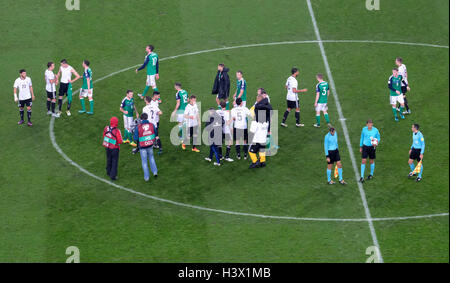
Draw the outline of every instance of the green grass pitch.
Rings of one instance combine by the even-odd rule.
[[[204,211],[157,201],[118,189],[89,176],[67,162],[52,146],[49,129],[50,118],[46,115],[44,73],[48,60],[58,62],[65,57],[80,74],[82,59],[90,59],[94,80],[143,62],[145,45],[154,44],[161,59],[190,52],[251,44],[293,41],[315,41],[316,37],[306,0],[251,1],[217,1],[199,0],[153,1],[81,0],[80,11],[67,11],[63,1],[6,0],[0,12],[3,27],[0,33],[0,87],[3,100],[0,106],[1,137],[0,142],[0,262],[66,262],[66,247],[78,246],[81,262],[366,262],[366,248],[374,245],[368,222],[345,222],[269,219]],[[162,94],[161,134],[165,153],[156,157],[159,179],[144,183],[139,156],[130,155],[130,145],[122,145],[117,184],[141,193],[191,205],[236,212],[292,217],[358,219],[366,217],[333,96],[329,100],[330,118],[340,136],[339,143],[347,186],[327,186],[322,142],[327,128],[314,129],[315,73],[326,73],[318,43],[311,42],[226,49],[161,61],[158,86]],[[361,163],[358,149],[360,132],[369,117],[381,133],[374,180],[363,184],[368,206],[373,218],[415,216],[449,212],[449,59],[448,0],[429,0],[380,1],[380,11],[368,11],[362,0],[311,0],[322,40],[359,40],[434,44],[442,47],[360,42],[324,42],[325,50],[344,114],[357,167]],[[288,118],[289,128],[279,128],[279,153],[268,160],[266,169],[247,170],[249,162],[242,160],[216,168],[203,160],[209,149],[201,145],[201,153],[185,152],[169,143],[168,135],[175,124],[168,121],[175,104],[173,82],[180,81],[188,92],[197,95],[204,109],[214,105],[215,99],[210,93],[218,62],[224,62],[229,68],[234,93],[234,71],[241,69],[248,84],[248,100],[253,103],[258,86],[267,89],[273,106],[282,115],[285,109],[284,83],[294,65],[300,68],[299,86],[310,91],[301,97],[303,128],[295,128],[293,113]],[[105,157],[101,142],[102,129],[113,115],[118,116],[123,130],[119,106],[127,88],[141,93],[145,82],[144,71],[136,75],[133,68],[95,83],[95,116],[78,116],[79,100],[74,96],[72,117],[63,116],[53,124],[56,142],[68,157],[93,174],[105,179]],[[449,221],[448,216],[430,218],[373,222],[384,262],[449,262]],[[408,68],[411,91],[408,98],[413,113],[403,121],[394,123],[388,100],[387,80],[397,56],[403,57]],[[36,99],[33,105],[33,128],[17,125],[19,114],[12,95],[12,85],[22,67],[32,79]],[[412,123],[419,123],[427,143],[423,181],[419,184],[405,177],[410,169],[407,163]],[[145,105],[136,97],[139,111]]]

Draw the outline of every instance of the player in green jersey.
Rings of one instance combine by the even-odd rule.
[[[136,69],[136,73],[139,73],[137,72],[146,68],[147,74],[146,86],[143,93],[138,95],[142,100],[147,93],[150,87],[152,87],[154,91],[158,91],[156,84],[156,80],[160,79],[159,78],[159,61],[158,56],[154,51],[153,53],[154,47],[153,45],[148,45],[146,48],[147,55],[146,55],[144,63],[140,68]],[[158,101],[161,103],[161,100]]]
[[[92,71],[89,66],[90,66],[90,62],[88,60],[84,60],[83,63],[84,72],[83,73],[83,82],[82,87],[80,91],[80,96],[79,96],[81,104],[82,110],[79,111],[80,114],[84,113],[92,115],[94,109],[93,90]],[[87,96],[88,98],[90,107],[90,111],[86,112],[85,104],[85,100],[84,100]]]
[[[388,82],[388,87],[390,91],[390,103],[392,107],[392,111],[396,122],[400,121],[399,120],[397,116],[397,111],[396,107],[397,105],[397,101],[400,105],[399,111],[400,117],[401,119],[405,119],[403,113],[405,105],[404,102],[404,98],[402,94],[402,84],[407,87],[409,87],[408,86],[403,77],[398,73],[398,69],[395,67],[392,71],[393,75],[390,76]]]
[[[233,96],[234,101],[234,105],[236,105],[236,100],[237,98],[241,98],[242,102],[242,107],[246,107],[246,100],[247,88],[247,84],[244,78],[243,79],[243,74],[241,70],[238,70],[236,73],[237,82],[236,86],[236,90]]]
[[[184,137],[183,133],[184,113],[186,107],[189,102],[188,99],[188,94],[186,90],[182,89],[182,87],[181,83],[177,82],[178,83],[175,83],[174,87],[177,92],[175,97],[177,102],[176,103],[175,109],[173,110],[172,115],[173,116],[177,115],[177,120],[179,129],[179,133],[178,134],[181,141],[184,141],[183,137]]]
[[[131,132],[134,125],[134,114],[136,115],[136,119],[140,118],[139,117],[139,114],[134,103],[133,92],[132,90],[127,90],[126,96],[122,101],[121,103],[120,110],[123,114],[125,132],[124,133],[124,139],[123,143],[130,143],[130,145],[135,146],[137,145],[133,142],[133,137]]]
[[[320,127],[320,112],[323,112],[324,116],[325,119],[329,127],[331,127],[330,120],[327,111],[328,110],[327,103],[328,97],[330,93],[329,87],[328,83],[323,80],[323,75],[321,74],[317,74],[316,77],[318,83],[316,86],[316,97],[314,107],[315,105],[316,117],[316,124],[314,124],[314,127]]]

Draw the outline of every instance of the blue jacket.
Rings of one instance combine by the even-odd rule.
[[[331,135],[331,133],[328,133],[325,137],[324,141],[324,145],[325,155],[327,156],[329,155],[328,151],[333,150],[337,150],[338,148],[338,139],[336,131],[335,130],[334,135]]]

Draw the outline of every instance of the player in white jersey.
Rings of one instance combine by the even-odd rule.
[[[200,152],[200,151],[196,146],[198,142],[197,140],[198,136],[198,127],[200,123],[200,119],[199,110],[196,103],[196,96],[192,94],[189,98],[189,104],[187,104],[185,109],[184,112],[184,116],[186,124],[187,128],[188,126],[187,134],[185,138],[185,142],[182,144],[184,145],[189,143],[192,136],[192,151],[196,152]],[[183,150],[185,150],[185,146],[182,146]]]
[[[234,125],[233,130],[233,138],[235,145],[237,155],[237,159],[241,159],[240,147],[241,141],[243,141],[244,159],[247,159],[248,151],[248,127],[247,118],[251,116],[250,110],[246,107],[241,99],[237,97],[236,102],[236,106],[231,111],[231,119]]]
[[[222,151],[222,147],[218,145],[218,148],[219,158],[229,162],[233,162],[234,160],[229,157],[232,143],[233,142],[231,133],[231,129],[233,120],[231,119],[231,115],[230,111],[226,109],[227,105],[227,102],[221,99],[220,104],[220,109],[216,112],[223,118],[224,122],[222,128],[222,141],[225,141],[226,149],[225,159],[224,157],[223,159]]]
[[[56,97],[56,84],[58,83],[58,79],[53,72],[55,65],[52,61],[47,64],[48,69],[45,70],[44,77],[46,83],[47,103],[47,115],[52,115],[56,117],[55,111]]]
[[[61,115],[62,105],[64,95],[67,95],[68,101],[66,115],[71,116],[70,109],[72,101],[72,84],[80,78],[80,76],[73,67],[68,64],[66,59],[62,59],[60,63],[61,63],[57,76],[60,82],[59,91],[58,106],[59,112],[56,114],[58,118]],[[76,77],[72,81],[72,73]]]
[[[307,92],[307,89],[298,89],[298,82],[296,78],[300,71],[296,68],[292,68],[291,72],[292,74],[287,80],[285,86],[287,90],[287,109],[284,114],[281,126],[287,127],[286,120],[291,110],[295,108],[296,127],[302,127],[305,125],[300,123],[300,107],[299,103],[298,94],[299,93]]]
[[[146,105],[143,109],[143,113],[147,113],[149,122],[153,124],[155,129],[156,141],[156,145],[154,145],[155,148],[159,148],[158,154],[162,154],[162,145],[161,141],[159,137],[159,116],[163,114],[159,107],[159,101],[158,101],[160,93],[158,91],[154,91],[152,97],[149,96],[145,96],[145,99]]]
[[[27,77],[26,70],[22,68],[19,72],[20,74],[19,78],[16,79],[13,86],[14,90],[14,101],[18,104],[20,115],[20,120],[17,125],[20,125],[24,123],[24,107],[27,106],[27,115],[28,121],[27,125],[32,127],[31,117],[32,107],[32,103],[35,99],[34,93],[33,91],[31,78]],[[17,89],[19,89],[19,92],[17,96]]]
[[[409,114],[411,113],[406,96],[406,92],[410,91],[410,84],[408,80],[407,69],[405,64],[403,64],[403,60],[401,57],[397,57],[395,61],[395,62],[398,67],[398,73],[403,77],[404,83],[402,81],[402,85],[401,88],[404,101],[405,111],[401,114]]]

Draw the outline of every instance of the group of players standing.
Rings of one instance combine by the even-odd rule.
[[[237,160],[241,158],[241,145],[243,145],[243,155],[245,160],[249,154],[252,162],[250,168],[266,167],[266,145],[270,144],[270,127],[272,106],[268,94],[263,88],[259,88],[255,104],[251,109],[247,109],[247,84],[241,71],[236,72],[236,91],[233,96],[233,110],[229,110],[229,88],[228,68],[219,63],[212,93],[217,94],[216,101],[219,109],[210,108],[209,113],[209,121],[205,124],[209,128],[210,154],[204,159],[211,162],[215,156],[214,165],[220,166],[222,160],[233,162],[230,156],[231,145],[235,142]],[[52,73],[56,65],[52,62],[48,63],[45,75],[47,98],[47,114],[57,118],[61,115],[63,99],[66,94],[68,98],[66,113],[69,117],[72,100],[72,84],[80,78],[76,70],[63,59],[57,74]],[[192,151],[199,152],[198,143],[200,116],[195,95],[189,96],[187,91],[183,89],[181,83],[174,83],[176,104],[172,114],[177,120],[179,129],[178,136],[182,149],[186,151],[186,144],[192,143]],[[335,174],[341,184],[346,184],[342,176],[342,167],[338,147],[337,134],[329,119],[327,103],[330,89],[322,74],[317,74],[316,97],[315,101],[316,121],[314,127],[320,127],[320,113],[322,112],[329,129],[324,141],[324,146],[327,164],[327,184],[335,184],[331,179],[332,164],[336,163]],[[146,86],[142,94],[137,94],[140,98],[145,99],[146,105],[143,109],[144,116],[153,126],[156,141],[154,145],[162,154],[162,143],[158,136],[159,116],[163,114],[159,107],[161,101],[160,94],[155,84],[159,77],[159,59],[151,44],[146,47],[145,63],[135,72],[146,68],[147,72]],[[410,88],[408,84],[406,67],[400,58],[396,58],[398,68],[394,68],[388,82],[390,101],[395,121],[399,121],[397,115],[398,111],[401,119],[405,119],[404,115],[411,113],[405,94]],[[380,140],[380,133],[369,119],[361,134],[360,149],[362,156],[360,183],[365,181],[364,176],[366,161],[370,160],[370,173],[367,178],[369,180],[373,178],[375,166],[376,148]],[[20,115],[19,125],[24,123],[24,108],[27,108],[28,125],[32,127],[31,116],[32,102],[35,98],[31,80],[23,68],[14,84],[14,101],[18,103]],[[304,127],[300,120],[300,107],[298,93],[306,93],[308,89],[298,89],[297,77],[300,70],[292,67],[291,74],[286,82],[287,96],[287,107],[280,126],[287,127],[286,121],[291,110],[295,109],[296,127]],[[422,162],[425,146],[424,138],[417,123],[412,126],[413,136],[413,143],[411,147],[409,163],[411,170],[408,176],[418,175],[417,182],[422,179],[423,166]],[[135,127],[134,114],[138,120],[139,116],[133,97],[133,91],[128,90],[119,108],[123,115],[125,132],[123,143],[128,143],[136,147],[133,135]],[[92,71],[88,60],[83,60],[83,84],[79,94],[81,105],[80,114],[85,113],[92,115],[94,109]],[[56,113],[56,86],[59,82],[58,109]],[[88,97],[90,110],[86,111],[84,98]],[[222,155],[222,144],[226,144],[226,155]],[[250,140],[247,126],[249,120],[253,120],[250,127]],[[152,96],[146,96],[151,86],[153,90]],[[414,166],[414,159],[419,162],[417,167]]]

